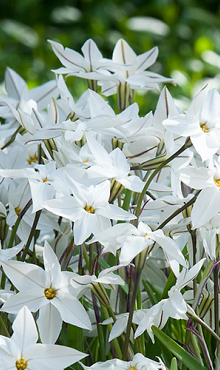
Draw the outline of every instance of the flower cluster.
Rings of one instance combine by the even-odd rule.
[[[83,55],[54,41],[49,41],[54,52],[64,66],[54,71],[55,79],[29,91],[26,82],[15,72],[8,67],[5,76],[6,95],[0,98],[0,114],[2,121],[0,128],[0,264],[1,268],[0,313],[0,360],[2,369],[62,369],[88,356],[80,366],[84,369],[127,369],[131,370],[166,369],[168,359],[159,352],[159,362],[145,356],[156,337],[160,340],[158,331],[178,320],[186,325],[186,334],[182,325],[171,338],[183,342],[190,351],[169,349],[186,367],[192,357],[192,369],[205,364],[212,370],[212,361],[220,362],[218,263],[220,258],[220,94],[207,86],[196,95],[186,113],[177,106],[166,86],[162,89],[155,111],[140,117],[138,104],[134,102],[135,90],[160,90],[160,83],[175,83],[170,79],[148,70],[159,55],[157,47],[137,56],[125,40],[120,39],[115,46],[112,59],[105,59],[91,38],[82,47]],[[87,80],[88,88],[76,102],[65,82],[64,74]],[[216,359],[205,341],[208,333],[217,342]],[[81,351],[75,350],[65,337],[69,338],[71,329],[73,342],[79,337]],[[112,108],[106,99],[111,95],[116,96],[117,110]]]

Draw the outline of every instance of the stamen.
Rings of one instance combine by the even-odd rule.
[[[32,163],[36,163],[37,161],[37,156],[36,155],[32,155],[34,156],[29,156],[31,157],[27,158],[27,162],[30,164]]]
[[[200,126],[202,130],[206,133],[209,131],[206,125],[207,124],[201,124]]]
[[[94,214],[95,212],[95,210],[90,206],[86,206],[84,207],[85,211],[88,211],[86,212],[90,213]]]
[[[48,180],[46,177],[43,181],[43,182],[47,182]]]
[[[27,368],[27,361],[25,361],[22,357],[21,359],[16,361],[16,365],[15,363],[17,369],[19,370],[23,370]]]
[[[19,216],[21,211],[19,207],[15,207],[15,209],[14,209],[16,214]]]
[[[46,288],[44,291],[44,293],[47,299],[49,300],[53,299],[56,295],[56,290],[50,287],[51,288]]]
[[[220,187],[220,179],[216,179],[218,180],[214,180],[215,184],[219,187]]]

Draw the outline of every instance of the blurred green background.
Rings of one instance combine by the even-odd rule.
[[[36,86],[54,77],[50,70],[58,68],[62,65],[52,51],[47,39],[55,40],[79,52],[83,44],[90,37],[96,42],[104,57],[111,57],[114,46],[117,40],[122,37],[128,42],[137,54],[143,53],[158,44],[159,49],[159,57],[151,70],[176,79],[178,87],[169,86],[171,93],[182,104],[209,81],[212,87],[220,88],[220,2],[215,0],[194,1],[190,0],[131,0],[82,0],[78,1],[62,0],[47,1],[43,0],[0,0],[0,82],[4,80],[5,67],[9,66],[17,72],[27,81],[30,88]],[[141,113],[146,114],[149,109],[154,109],[158,97],[156,93],[139,94],[137,99],[141,108]],[[71,86],[74,96],[78,96],[85,90],[85,81],[77,81],[77,78],[70,77],[68,82]]]

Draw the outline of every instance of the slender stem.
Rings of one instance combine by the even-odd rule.
[[[103,333],[103,329],[101,323],[101,319],[99,310],[98,305],[97,299],[94,293],[95,292],[91,292],[92,294],[92,296],[94,311],[96,319],[97,329],[99,342],[100,350],[101,361],[105,361],[106,360],[105,351],[105,342]]]
[[[199,190],[192,199],[191,199],[181,207],[179,208],[174,212],[165,220],[158,226],[156,230],[161,229],[175,217],[186,209],[195,202],[195,201],[197,197],[201,191],[202,190]]]
[[[160,171],[163,168],[170,162],[174,159],[180,154],[188,148],[191,144],[189,144],[189,140],[187,137],[186,141],[183,146],[172,155],[160,164],[157,168],[157,169],[152,172],[145,185],[139,197],[135,214],[137,217],[139,216],[142,202],[150,184],[154,178]]]
[[[214,303],[215,321],[215,331],[218,336],[219,336],[219,264],[217,264],[214,269],[213,274],[214,272]]]
[[[21,257],[21,261],[24,261],[29,249],[29,247],[30,245],[35,232],[39,218],[40,218],[41,210],[40,210],[36,212],[34,220],[29,236],[26,244],[22,255]]]
[[[124,345],[123,350],[123,360],[126,360],[127,358],[127,353],[129,342],[130,335],[130,331],[132,326],[132,321],[135,304],[137,294],[142,270],[136,270],[135,282],[134,283],[134,288],[130,304],[130,308],[126,332]]]
[[[192,319],[203,326],[220,344],[220,337],[213,331],[209,325],[208,325],[201,319],[196,314],[192,309],[191,307],[187,305],[187,314],[190,319]]]
[[[0,323],[1,333],[5,336],[10,338],[10,335],[8,331],[5,323],[2,317],[2,313],[0,313]]]
[[[83,256],[85,260],[88,271],[89,269],[89,259],[86,249],[85,244],[83,244]]]
[[[198,289],[197,287],[196,295],[194,299],[193,305],[192,306],[193,310],[197,311],[196,310],[198,306],[202,292],[203,289],[213,270],[214,262],[212,259],[211,261],[209,261],[208,265],[205,270],[203,274],[203,278],[200,283]]]
[[[12,229],[12,231],[8,245],[8,248],[11,248],[13,246],[13,242],[16,235],[17,230],[21,220],[22,219],[18,218],[17,219]]]
[[[114,338],[112,341],[118,358],[121,359],[122,359],[122,354],[117,338]],[[108,319],[109,317],[108,311],[106,307],[104,307],[101,303],[101,308],[103,312],[105,319]],[[108,324],[107,326],[110,334],[111,331],[112,329],[112,324]]]
[[[196,356],[199,361],[203,366],[204,364],[201,356],[199,347],[194,334],[192,332],[191,335],[191,342]]]

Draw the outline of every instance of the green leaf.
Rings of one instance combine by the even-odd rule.
[[[163,332],[153,325],[151,328],[154,334],[163,345],[168,348],[170,352],[172,352],[174,356],[175,356],[185,365],[191,370],[207,370],[207,368],[205,367],[200,363],[184,349],[172,339],[169,337]]]
[[[164,289],[164,290],[160,299],[164,299],[168,297],[168,292],[175,283],[176,281],[176,279],[172,271],[170,269],[170,273]]]
[[[178,370],[177,361],[175,357],[174,357],[171,362],[171,365],[170,370]]]
[[[153,286],[147,281],[142,280],[142,282],[147,293],[152,305],[154,305],[158,303],[159,299],[156,299],[159,297],[157,297]]]

